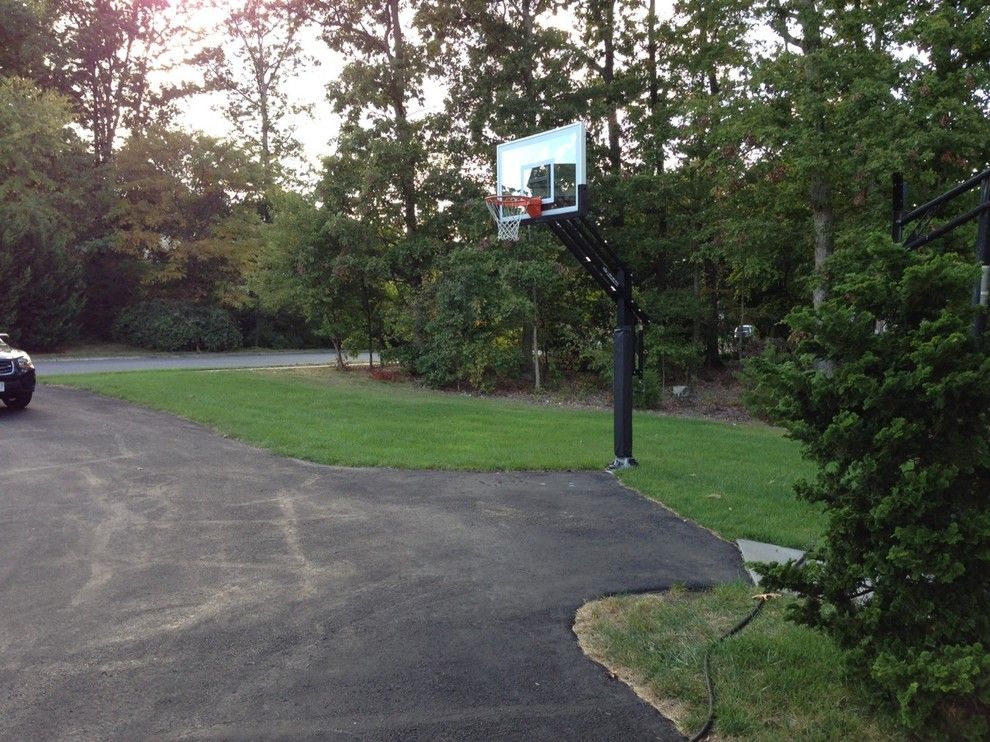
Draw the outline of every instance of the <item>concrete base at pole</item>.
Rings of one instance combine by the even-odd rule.
[[[638,466],[638,463],[634,457],[620,457],[615,459],[612,463],[607,466],[607,471],[617,471],[615,470],[630,468]]]

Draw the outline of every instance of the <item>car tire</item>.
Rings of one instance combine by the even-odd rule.
[[[3,401],[6,407],[10,409],[17,410],[25,408],[30,402],[32,398],[32,393],[26,393],[28,394],[23,394],[13,397],[3,397]]]

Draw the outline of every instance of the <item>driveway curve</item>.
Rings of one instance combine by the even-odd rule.
[[[625,740],[681,738],[668,722],[581,652],[570,628],[578,605],[606,594],[745,579],[736,548],[623,487],[606,473],[469,473],[326,467],[278,457],[174,417],[83,392],[43,386],[27,411],[0,411],[0,739],[24,739],[518,739]]]

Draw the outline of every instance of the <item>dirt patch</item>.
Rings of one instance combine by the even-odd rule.
[[[691,393],[685,398],[674,397],[669,388],[662,398],[657,411],[663,414],[735,422],[751,422],[755,419],[744,406],[742,399],[744,389],[735,370],[728,369],[711,374],[708,378],[695,380],[689,387]]]
[[[664,389],[657,405],[650,409],[637,408],[638,412],[653,412],[657,414],[732,422],[752,422],[756,420],[745,407],[742,401],[743,387],[738,378],[738,370],[727,369],[716,372],[712,372],[705,378],[696,378],[689,387],[689,395],[682,397],[675,397],[670,386]],[[549,407],[611,410],[612,398],[610,391],[588,384],[578,383],[549,387],[538,392],[527,386],[518,385],[489,392],[459,392],[467,396],[512,400]]]

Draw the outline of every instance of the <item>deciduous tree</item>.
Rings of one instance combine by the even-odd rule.
[[[298,156],[300,146],[293,133],[290,117],[309,111],[310,107],[297,103],[288,97],[285,86],[287,81],[304,66],[315,64],[315,60],[303,51],[300,33],[306,18],[302,3],[279,0],[246,0],[241,4],[222,3],[218,5],[226,10],[224,43],[204,51],[198,59],[206,71],[207,85],[220,89],[227,94],[226,113],[245,143],[257,154],[268,182],[273,182],[285,174],[290,160]]]
[[[0,78],[0,315],[7,331],[12,333],[19,344],[40,350],[51,349],[75,338],[82,304],[81,268],[75,246],[75,222],[82,212],[85,187],[80,178],[88,163],[81,144],[70,128],[69,103],[56,93],[43,91],[26,78]]]
[[[168,0],[52,0],[49,9],[49,23],[60,44],[49,57],[53,85],[73,102],[77,122],[85,129],[98,163],[108,162],[123,135],[140,131],[154,121],[160,120],[171,112],[170,104],[192,88],[181,84],[155,82],[154,74],[179,61],[167,54],[188,44],[190,37],[181,22],[182,6],[170,7]]]
[[[831,0],[770,0],[759,5],[760,17],[776,33],[779,45],[763,56],[754,76],[752,133],[772,156],[778,156],[785,178],[796,178],[804,188],[815,271],[821,276],[822,267],[835,248],[838,233],[846,217],[877,196],[877,186],[882,176],[884,198],[888,174],[878,172],[881,162],[889,168],[891,144],[896,137],[898,68],[893,42],[903,15],[901,2],[880,2],[854,7]],[[812,295],[814,306],[820,306],[827,294],[825,282],[817,280]]]
[[[217,304],[236,308],[247,300],[246,277],[261,246],[257,206],[262,194],[262,173],[248,155],[234,145],[202,135],[193,135],[166,129],[152,129],[143,136],[132,137],[120,152],[115,170],[117,200],[111,214],[116,228],[116,250],[141,260],[146,296]]]

